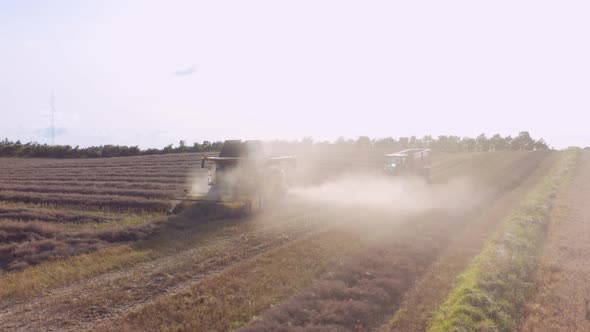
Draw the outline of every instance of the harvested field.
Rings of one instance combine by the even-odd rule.
[[[74,255],[89,253],[114,243],[133,242],[149,234],[155,227],[154,222],[161,220],[171,208],[170,198],[190,187],[191,176],[205,171],[200,169],[200,154],[134,157],[94,160],[64,160],[5,158],[0,159],[0,227],[3,240],[0,244],[3,255],[0,270],[16,270],[48,260],[61,259]]]
[[[430,331],[444,331],[461,329],[472,330],[489,330],[511,331],[516,329],[521,318],[526,301],[530,298],[533,278],[536,270],[539,253],[545,237],[554,195],[563,183],[568,181],[577,162],[578,153],[574,150],[563,154],[561,159],[527,196],[524,204],[514,210],[488,240],[482,250],[460,277],[456,286],[450,293],[445,301],[437,310]]]
[[[104,188],[102,188],[67,186],[48,186],[16,185],[3,184],[3,189],[7,191],[18,192],[41,193],[70,194],[102,195],[117,196],[128,196],[152,199],[165,199],[170,197],[175,191],[167,191],[143,189],[136,189]]]
[[[590,331],[590,266],[588,260],[590,256],[590,207],[587,201],[590,196],[590,154],[584,151],[575,175],[569,184],[558,193],[551,219],[548,232],[548,238],[542,254],[539,270],[535,282],[535,297],[527,304],[521,326],[521,331]]]
[[[73,194],[62,194],[31,192],[26,192],[4,190],[0,192],[0,200],[4,202],[18,202],[43,206],[66,206],[81,209],[92,208],[90,209],[113,211],[124,211],[122,212],[135,211],[140,212],[144,211],[165,212],[170,209],[170,202],[165,200],[153,199],[148,199],[118,195]]]
[[[17,270],[46,261],[92,252],[111,243],[136,241],[151,233],[155,225],[151,224],[140,226],[117,229],[106,229],[94,231],[65,232],[59,226],[50,224],[46,222],[38,222],[30,221],[25,223],[19,222],[0,222],[0,269],[10,271]]]
[[[262,213],[246,219],[237,218],[239,211],[197,207],[171,217],[164,214],[165,195],[187,189],[199,165],[198,155],[129,157],[100,160],[48,160],[0,159],[11,170],[0,177],[0,216],[0,233],[7,251],[0,276],[0,324],[6,330],[229,330],[239,328],[246,330],[367,330],[386,327],[399,308],[406,306],[408,296],[453,252],[459,251],[466,237],[480,239],[448,276],[449,283],[425,313],[430,313],[449,291],[452,279],[478,250],[487,234],[497,227],[498,221],[484,214],[499,216],[513,206],[504,201],[519,200],[518,195],[512,193],[535,183],[559,156],[545,152],[440,153],[433,156],[432,185],[401,183],[408,199],[382,185],[374,186],[373,179],[379,178],[384,150],[357,150],[335,151],[322,147],[303,157],[313,158],[315,162],[299,167],[295,184],[302,187]],[[325,192],[349,192],[381,189],[379,205],[367,205],[363,195],[342,195],[342,200],[309,200]],[[413,197],[439,203],[404,210],[401,205],[411,203]],[[50,165],[53,171],[42,173]]]
[[[369,330],[377,327],[396,311],[406,293],[452,241],[453,236],[481,213],[482,206],[478,203],[471,208],[458,214],[452,210],[434,211],[412,218],[408,225],[409,229],[398,229],[390,235],[388,239],[361,252],[337,270],[330,272],[301,294],[283,305],[275,307],[243,330],[250,331],[303,330],[322,331]],[[547,155],[541,154],[527,156],[505,163],[499,163],[488,169],[489,174],[480,173],[480,179],[483,184],[489,181],[490,190],[487,198],[482,202],[492,202],[520,184],[527,176]],[[498,174],[506,174],[509,169],[513,171],[502,179],[498,179]],[[383,227],[376,227],[383,237]]]
[[[113,317],[143,305],[160,295],[180,289],[213,274],[229,268],[239,262],[271,250],[317,230],[314,215],[297,210],[290,213],[273,214],[245,224],[237,220],[217,221],[214,225],[207,222],[194,225],[196,220],[178,216],[166,231],[138,243],[134,250],[118,254],[117,258],[126,262],[116,266],[107,266],[105,271],[101,274],[64,287],[56,287],[41,297],[28,295],[30,286],[17,284],[21,279],[38,278],[52,285],[64,285],[65,280],[80,278],[80,273],[86,274],[85,269],[73,270],[55,280],[49,275],[43,276],[46,270],[34,271],[22,271],[23,277],[6,281],[15,286],[4,301],[0,301],[0,309],[5,310],[4,319],[0,318],[4,326],[14,329],[25,329],[37,326],[58,326],[62,329],[78,330],[83,326],[90,326],[102,319]],[[31,316],[25,321],[18,317],[31,311],[30,297],[35,299],[34,307],[46,312],[47,316]]]
[[[240,330],[249,331],[306,330],[315,331],[338,330],[369,330],[385,318],[399,303],[404,293],[423,272],[436,256],[437,252],[445,247],[445,241],[437,240],[442,233],[448,233],[448,228],[438,224],[420,224],[419,220],[414,220],[418,225],[400,239],[392,243],[391,239],[382,240],[375,244],[369,246],[320,278],[310,287],[283,305],[277,306],[258,318],[250,325]],[[437,221],[450,220],[442,214]],[[434,218],[430,217],[426,220],[434,222]]]
[[[47,209],[28,207],[0,206],[0,220],[27,221],[40,221],[58,223],[74,223],[78,224],[89,223],[102,223],[115,220],[114,217],[109,217],[102,215],[97,215],[81,212],[70,211],[66,210]]]
[[[123,209],[127,206],[134,210],[163,210],[166,203],[159,205],[157,200],[169,197],[173,192],[180,192],[188,186],[188,178],[191,172],[200,171],[200,155],[194,154],[178,155],[134,157],[98,160],[69,160],[15,159],[8,158],[0,160],[3,171],[0,175],[0,188],[1,202],[20,202],[38,204],[57,204],[61,201],[66,205],[86,205],[80,203],[88,200],[87,206],[97,209]]]
[[[403,303],[392,319],[381,327],[379,331],[426,331],[432,322],[435,310],[440,306],[456,283],[457,277],[480,251],[487,237],[510,212],[520,204],[525,196],[551,168],[559,158],[556,154],[545,159],[540,166],[527,178],[523,184],[501,198],[481,215],[457,234],[447,248],[439,254],[439,258],[428,270],[423,277],[418,280],[412,289],[406,295]]]

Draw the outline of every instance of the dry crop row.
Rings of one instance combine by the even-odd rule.
[[[0,233],[2,258],[0,270],[16,270],[45,261],[91,252],[114,243],[131,242],[144,237],[153,229],[155,221],[159,221],[161,216],[168,212],[171,206],[169,198],[183,191],[187,185],[192,171],[200,164],[200,154],[113,158],[109,159],[87,159],[65,160],[25,158],[0,158]]]
[[[21,192],[40,193],[72,194],[98,195],[121,196],[127,196],[144,198],[149,199],[168,199],[173,195],[174,191],[170,190],[137,189],[105,188],[101,188],[78,186],[67,186],[63,185],[59,186],[23,185],[13,184],[2,184],[0,187],[3,191]]]
[[[67,194],[33,193],[28,192],[6,191],[0,191],[0,201],[7,202],[19,202],[44,206],[64,206],[81,208],[105,209],[110,211],[114,210],[124,212],[137,211],[139,212],[144,211],[165,212],[169,210],[170,206],[169,201],[165,200],[148,199],[133,197],[101,195],[93,195],[89,194],[85,195]]]
[[[0,220],[27,221],[41,221],[59,223],[73,223],[77,224],[92,223],[100,223],[109,222],[115,220],[115,216],[108,216],[95,214],[91,214],[87,212],[80,212],[64,210],[24,207],[0,206]]]

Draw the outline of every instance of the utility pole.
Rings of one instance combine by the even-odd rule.
[[[55,115],[56,111],[55,106],[55,95],[56,94],[52,93],[51,98],[51,103],[50,101],[51,107],[51,145],[55,145]]]

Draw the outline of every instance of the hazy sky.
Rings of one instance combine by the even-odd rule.
[[[524,129],[556,146],[590,145],[590,2],[586,1],[338,1],[177,1],[7,1],[0,1],[0,137],[48,142],[51,93],[55,93],[57,143],[79,145],[115,143],[159,147],[171,142],[229,138],[294,139],[312,135],[316,140],[365,135],[376,137],[434,134],[476,135],[482,133],[516,134]]]

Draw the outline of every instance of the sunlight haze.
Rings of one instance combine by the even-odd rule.
[[[57,144],[81,145],[120,144],[159,147],[184,139],[188,142],[231,138],[294,139],[310,136],[317,140],[334,140],[341,136],[353,139],[363,134],[371,137],[441,135],[475,136],[481,133],[515,135],[523,129],[557,147],[589,145],[590,33],[590,4],[583,1],[497,1],[491,2],[441,1],[300,1],[287,3],[271,1],[83,1],[5,1],[0,4],[0,74],[1,138],[49,142],[51,94],[55,94]]]

